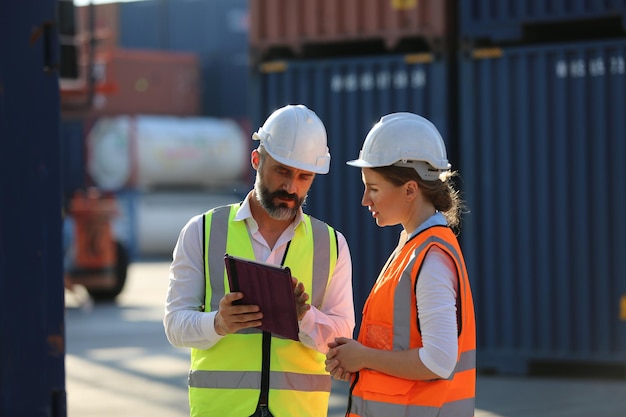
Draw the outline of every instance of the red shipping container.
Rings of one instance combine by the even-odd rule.
[[[189,116],[200,114],[200,73],[198,56],[193,53],[171,52],[123,49],[113,49],[97,55],[93,70],[96,81],[96,92],[92,103],[93,115],[128,115],[143,114]]]
[[[450,22],[451,16],[451,0],[317,0],[251,0],[250,5],[250,49],[256,57],[262,57],[274,48],[289,48],[296,54],[301,54],[303,46],[378,40],[383,41],[386,48],[393,49],[401,39],[421,38],[431,45],[436,45],[449,36],[448,30],[453,26]]]

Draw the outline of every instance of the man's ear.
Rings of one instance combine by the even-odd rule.
[[[251,154],[251,163],[252,167],[256,170],[258,170],[259,165],[260,157],[259,153],[257,149],[254,149]]]

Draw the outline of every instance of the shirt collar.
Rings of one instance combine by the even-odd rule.
[[[428,228],[435,226],[446,226],[447,222],[443,213],[438,211],[427,219],[414,230],[408,237],[408,239],[413,237],[422,231]]]

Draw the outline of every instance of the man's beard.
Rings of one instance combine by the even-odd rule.
[[[298,212],[300,207],[306,202],[306,195],[300,200],[296,194],[290,194],[283,190],[279,190],[272,192],[265,186],[262,183],[260,175],[257,175],[254,188],[256,199],[272,218],[281,221],[290,220],[294,218]],[[285,203],[281,202],[277,204],[273,203],[275,198],[280,198],[292,200],[295,204],[293,208],[288,207]]]

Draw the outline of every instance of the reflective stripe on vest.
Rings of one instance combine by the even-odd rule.
[[[261,372],[243,372],[221,371],[195,371],[190,374],[189,383],[192,387],[205,388],[233,389],[244,388],[254,388],[260,385]],[[324,391],[328,389],[328,380],[325,375],[314,375],[279,372],[274,371],[270,373],[270,388],[273,389],[305,391]]]
[[[472,298],[465,266],[456,238],[448,227],[433,227],[422,232],[407,242],[379,277],[365,305],[359,340],[363,344],[380,349],[405,350],[421,347],[422,343],[417,322],[417,311],[415,303],[415,288],[417,277],[427,252],[434,244],[450,255],[456,266],[458,277],[458,306],[461,316],[459,324],[459,354],[454,371],[448,378],[428,381],[416,381],[399,378],[371,370],[363,370],[359,372],[358,380],[352,392],[351,405],[349,416],[403,416],[427,417],[431,416],[472,417],[474,412],[476,350],[475,352],[475,323]],[[392,309],[387,308],[390,304],[394,305]]]
[[[401,278],[398,284],[394,305],[394,319],[397,321],[393,324],[394,332],[393,346],[394,350],[409,349],[410,345],[410,327],[406,325],[405,317],[408,317],[415,307],[412,302],[412,296],[414,292],[414,284],[412,280],[412,273],[415,268],[415,263],[420,257],[414,256],[403,271]],[[447,253],[454,257],[456,265],[463,265],[462,260],[455,248],[443,239],[434,236],[428,238],[415,249],[415,253],[421,253],[433,244],[437,244],[441,247],[445,248]],[[465,268],[458,268],[461,275],[460,282],[467,280]],[[458,289],[463,291],[462,299],[467,298],[467,286],[461,284]]]
[[[475,402],[474,398],[465,399],[449,402],[444,404],[440,407],[394,404],[385,402],[365,401],[358,397],[354,397],[352,403],[352,411],[348,416],[408,416],[431,417],[470,417],[474,416]],[[472,410],[469,415],[466,410]]]
[[[192,366],[189,377],[191,416],[220,415],[251,415],[256,407],[260,393],[261,373],[262,332],[257,329],[248,329],[223,338],[211,348],[204,350],[192,349]],[[306,347],[301,343],[272,335],[270,356],[269,407],[275,417],[292,416],[326,416],[332,379],[324,369],[324,355]],[[238,256],[254,259],[254,253],[245,221],[233,221],[240,204],[217,208],[205,214],[205,236],[204,240],[206,291],[205,312],[218,310],[220,299],[229,291],[223,256],[227,253]],[[286,254],[285,265],[291,268],[293,276],[303,283],[311,296],[311,304],[319,308],[323,300],[326,288],[337,261],[337,243],[334,230],[319,220],[303,215],[303,221],[296,228],[294,237]]]

